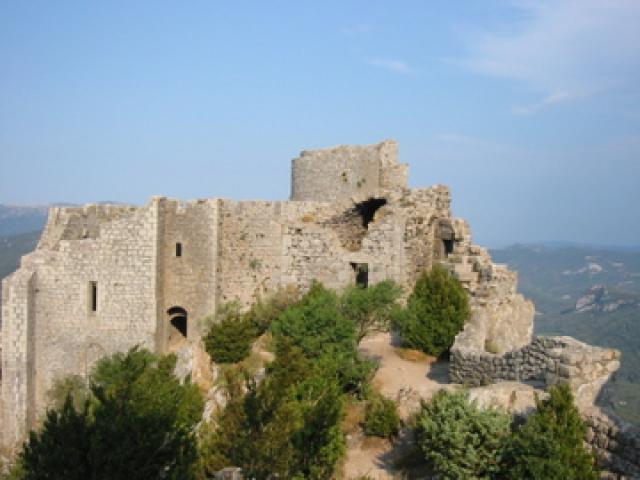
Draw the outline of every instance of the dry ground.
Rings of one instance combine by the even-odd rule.
[[[428,400],[439,390],[453,387],[448,380],[448,367],[446,362],[438,362],[433,358],[415,352],[399,349],[390,333],[376,333],[365,338],[361,343],[359,349],[364,356],[376,359],[381,363],[373,381],[373,386],[386,397],[397,401],[401,417],[405,421],[419,407],[420,399]],[[394,465],[400,459],[407,455],[410,448],[406,430],[401,434],[399,439],[392,443],[383,439],[365,437],[359,428],[348,435],[348,449],[343,469],[343,478],[349,480],[365,474],[376,480],[385,480],[394,479],[398,472]]]

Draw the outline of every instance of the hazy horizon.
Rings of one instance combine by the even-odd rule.
[[[0,204],[90,203],[104,199],[144,205],[153,194],[181,198],[288,199],[291,161],[302,150],[345,144],[369,144],[392,138],[400,141],[400,161],[410,163],[410,186],[423,187],[439,183],[451,186],[454,213],[470,222],[476,242],[487,245],[564,241],[597,245],[640,246],[640,28],[640,3],[631,0],[505,1],[324,2],[320,4],[245,2],[241,4],[140,2],[83,3],[19,2],[0,4],[0,181]]]

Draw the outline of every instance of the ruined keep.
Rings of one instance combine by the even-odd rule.
[[[617,352],[598,349],[596,357],[580,356],[581,368],[564,361],[585,345],[559,339],[532,339],[534,306],[516,292],[517,276],[502,265],[493,264],[487,250],[472,243],[469,227],[463,220],[452,218],[450,191],[444,186],[408,189],[408,166],[397,162],[397,142],[387,141],[371,146],[346,146],[302,152],[292,163],[291,201],[242,201],[214,198],[187,202],[155,196],[146,206],[89,205],[79,208],[51,208],[47,225],[35,251],[22,258],[21,268],[2,282],[2,324],[1,445],[8,449],[19,444],[45,411],[48,402],[47,393],[56,379],[72,374],[85,377],[100,357],[138,345],[163,353],[177,350],[186,340],[199,341],[203,326],[201,320],[226,301],[237,300],[247,306],[266,293],[291,285],[305,290],[315,279],[334,289],[357,283],[363,286],[390,278],[409,291],[420,273],[440,262],[464,284],[470,295],[473,315],[452,349],[451,379],[466,384],[534,378],[550,383],[566,380],[588,392],[591,399],[619,364]]]

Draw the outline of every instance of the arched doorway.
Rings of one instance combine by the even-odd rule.
[[[188,313],[183,307],[175,306],[167,310],[167,313],[169,322],[168,345],[170,347],[177,345],[188,338]]]

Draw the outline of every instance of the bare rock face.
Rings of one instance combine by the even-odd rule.
[[[472,309],[472,314],[463,331],[456,338],[453,349],[472,350],[480,352],[486,351],[496,354],[501,354],[521,348],[531,341],[533,329],[534,305],[517,292],[517,274],[509,270],[503,265],[493,263],[487,250],[472,243],[469,226],[463,220],[455,220],[454,227],[456,242],[453,252],[442,261],[443,265],[450,270],[469,292]]]
[[[479,408],[484,409],[492,408],[519,415],[527,415],[533,412],[536,407],[536,397],[542,400],[548,398],[548,393],[541,389],[538,389],[530,385],[517,382],[502,382],[486,386],[473,388],[469,390],[469,397],[471,401],[475,401]]]

